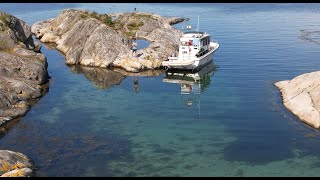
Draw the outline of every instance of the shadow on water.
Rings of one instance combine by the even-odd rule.
[[[269,163],[273,161],[278,161],[283,160],[294,157],[294,153],[290,149],[289,143],[285,141],[279,141],[277,140],[273,142],[272,141],[264,142],[263,138],[254,140],[248,140],[244,138],[240,138],[224,149],[224,159],[228,161],[242,161],[254,165],[260,165]]]
[[[263,112],[248,112],[245,106],[238,108],[234,114],[234,119],[238,119],[238,121],[232,121],[232,124],[228,130],[237,137],[237,140],[233,142],[224,149],[224,159],[228,161],[240,161],[245,162],[252,165],[263,165],[275,161],[279,161],[284,160],[295,157],[294,151],[295,145],[291,138],[299,136],[293,133],[294,132],[290,130],[284,131],[282,126],[287,126],[287,123],[281,124],[280,119],[285,113],[286,115],[285,109],[281,107],[281,96],[279,91],[273,92],[274,101],[278,101],[277,104],[279,104],[277,111],[280,111],[274,116],[270,116],[264,117],[268,120],[264,121],[259,120],[260,115],[258,114],[263,114]],[[249,113],[243,114],[244,111]]]

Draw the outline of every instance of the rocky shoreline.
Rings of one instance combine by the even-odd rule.
[[[28,112],[31,105],[48,92],[49,84],[49,76],[47,70],[48,64],[46,58],[40,51],[41,45],[33,40],[33,34],[44,43],[48,42],[54,44],[58,50],[64,53],[66,57],[66,64],[79,66],[70,67],[73,71],[87,74],[88,78],[94,80],[97,87],[106,88],[120,82],[129,73],[147,70],[152,73],[160,67],[162,61],[170,55],[176,53],[181,32],[170,25],[184,21],[184,18],[164,18],[158,15],[147,13],[139,13],[99,14],[92,12],[71,9],[62,11],[58,17],[36,23],[31,27],[21,20],[7,13],[0,12],[0,121],[1,133],[4,134],[7,128],[11,128],[13,120],[18,120]],[[7,150],[0,150],[0,174],[2,177],[25,176],[34,176],[34,162],[25,155],[21,153]],[[147,40],[151,42],[148,48],[145,48],[138,51],[139,57],[132,57],[129,45],[131,42],[132,37]],[[118,72],[105,69],[107,67],[120,68]],[[96,69],[92,67],[104,67]]]
[[[31,105],[46,93],[48,89],[49,77],[47,70],[47,66],[48,66],[46,58],[40,51],[41,45],[33,40],[30,26],[23,21],[9,14],[0,11],[0,118],[1,134],[4,134],[7,128],[12,126],[11,122],[24,116],[29,110]],[[20,153],[7,150],[0,150],[0,157],[1,161],[0,168],[1,177],[32,176],[34,173],[34,163],[25,155]]]
[[[49,76],[47,70],[48,65],[45,56],[39,52],[40,48],[40,44],[33,41],[32,36],[31,29],[29,25],[13,16],[2,12],[0,12],[0,43],[4,44],[0,48],[0,120],[0,126],[11,120],[25,115],[29,109],[30,105],[30,101],[41,97],[46,93]]]

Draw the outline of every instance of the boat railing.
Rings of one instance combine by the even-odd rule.
[[[218,41],[214,39],[209,42],[216,43],[218,44]]]

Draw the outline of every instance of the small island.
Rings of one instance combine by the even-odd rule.
[[[167,57],[177,52],[179,43],[179,39],[182,34],[180,30],[173,28],[172,25],[183,21],[185,19],[177,17],[165,18],[159,15],[150,13],[134,12],[130,13],[102,14],[81,10],[68,9],[63,11],[55,18],[42,21],[36,23],[32,26],[31,30],[40,41],[44,43],[48,42],[57,44],[56,48],[66,55],[66,64],[71,65],[79,65],[95,67],[117,67],[122,68],[129,72],[139,72],[143,70],[157,69],[161,67],[161,62],[167,59]],[[149,47],[138,50],[136,58],[131,55],[130,45],[133,38],[146,40],[150,42]]]

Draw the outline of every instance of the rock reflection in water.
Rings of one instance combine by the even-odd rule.
[[[57,44],[55,43],[42,43],[47,49],[52,50],[58,50],[56,48]]]
[[[113,68],[112,70],[116,72],[118,72],[126,76],[141,76],[139,77],[148,76],[159,76],[165,72],[166,71],[162,69],[148,70],[142,71],[137,73],[125,71],[124,69],[120,68]]]
[[[72,65],[68,67],[70,68],[70,70],[74,73],[80,74],[84,74],[85,77],[89,80],[93,82],[95,86],[101,89],[106,89],[112,87],[113,85],[117,85],[120,84],[123,79],[125,79],[126,76],[123,74],[109,69],[103,68],[93,67],[89,67],[78,65]]]

